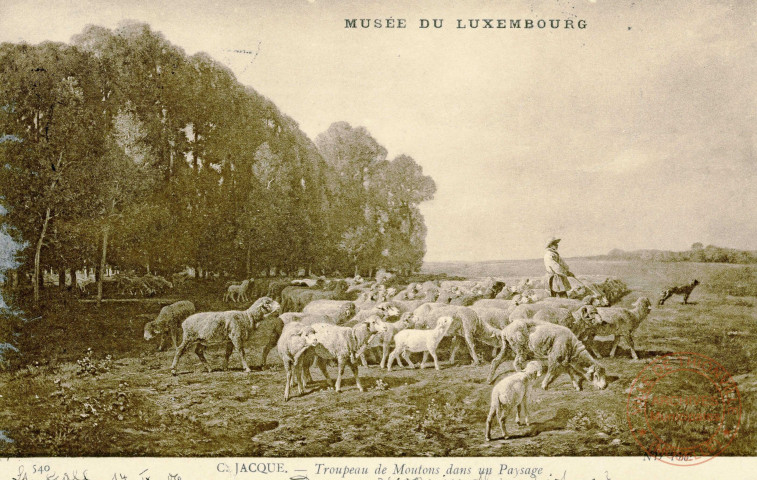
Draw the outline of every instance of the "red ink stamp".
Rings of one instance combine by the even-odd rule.
[[[722,453],[735,437],[741,424],[741,401],[736,382],[725,368],[714,360],[701,354],[682,352],[656,358],[637,375],[630,387],[627,406],[627,416],[629,427],[637,442],[649,456],[671,465],[688,466],[701,464]]]

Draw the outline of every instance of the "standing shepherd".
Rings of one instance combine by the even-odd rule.
[[[558,245],[561,239],[552,237],[547,244],[544,258],[544,262],[547,273],[547,285],[551,295],[555,297],[567,297],[567,292],[571,288],[568,277],[575,277],[565,262],[561,258],[557,251]]]

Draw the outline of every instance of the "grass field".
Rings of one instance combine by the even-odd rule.
[[[723,455],[754,455],[757,451],[757,372],[757,298],[725,295],[726,286],[712,283],[713,279],[744,278],[742,267],[710,264],[631,263],[568,259],[573,271],[581,275],[619,277],[633,290],[620,304],[627,306],[643,294],[655,301],[664,284],[699,279],[702,283],[684,306],[678,295],[654,310],[634,334],[640,361],[633,361],[622,345],[615,358],[603,358],[611,384],[601,391],[588,384],[582,392],[573,391],[567,374],[559,377],[547,392],[535,387],[530,406],[531,426],[516,426],[511,416],[507,422],[510,440],[485,443],[483,431],[492,387],[485,383],[489,365],[469,366],[467,357],[453,367],[444,362],[442,371],[402,369],[388,372],[372,367],[359,369],[366,392],[359,392],[349,372],[340,395],[329,389],[319,372],[313,371],[316,383],[306,395],[283,402],[283,369],[274,350],[268,358],[269,367],[249,374],[242,372],[238,356],[232,356],[231,371],[220,371],[222,350],[209,350],[207,357],[217,370],[204,374],[194,354],[183,356],[177,377],[170,374],[171,352],[155,352],[156,344],[143,341],[142,329],[148,315],[155,315],[163,304],[182,299],[194,300],[199,310],[219,310],[229,307],[220,301],[223,286],[202,282],[158,300],[106,303],[99,309],[90,303],[50,301],[40,317],[23,323],[15,369],[0,373],[0,440],[0,456],[60,455],[235,456],[385,456],[640,455],[642,451],[627,428],[626,403],[632,379],[657,355],[687,350],[711,357],[727,368],[738,383],[743,408],[739,434]],[[540,276],[543,268],[538,261],[427,264],[424,272],[475,277],[494,275],[507,277]],[[250,362],[258,365],[261,346],[254,342],[247,351]],[[610,342],[603,342],[600,350],[606,357]]]

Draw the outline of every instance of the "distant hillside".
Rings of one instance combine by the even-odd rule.
[[[695,243],[689,250],[680,252],[663,250],[654,250],[650,249],[629,251],[613,249],[606,255],[596,256],[587,258],[606,260],[638,260],[668,262],[690,262],[713,263],[723,263],[746,264],[757,263],[757,251],[741,250],[710,245],[705,247],[700,243]]]

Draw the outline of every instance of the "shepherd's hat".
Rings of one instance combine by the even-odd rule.
[[[553,245],[555,245],[559,243],[561,239],[556,237],[551,237],[546,246],[548,248]]]

